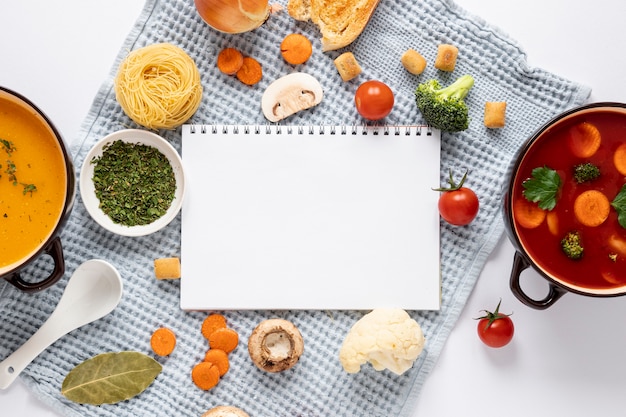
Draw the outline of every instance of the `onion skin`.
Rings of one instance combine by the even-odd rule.
[[[221,32],[232,34],[248,32],[257,28],[263,24],[268,18],[270,13],[270,8],[268,0],[194,0],[195,5],[199,14],[206,23],[213,28]]]

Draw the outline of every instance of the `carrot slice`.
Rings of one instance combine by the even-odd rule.
[[[220,376],[223,376],[229,369],[230,365],[228,355],[227,353],[220,349],[209,349],[205,355],[204,361],[209,362],[215,365],[219,370]]]
[[[529,229],[535,228],[542,224],[546,216],[546,211],[542,209],[535,203],[529,201],[524,198],[519,198],[515,200],[513,208],[513,215],[520,226]]]
[[[575,156],[582,158],[587,158],[592,156],[599,149],[601,142],[601,136],[599,131],[596,126],[588,122],[582,122],[572,127],[569,132],[568,142],[571,150]]]
[[[210,336],[214,331],[218,329],[227,327],[226,319],[223,315],[219,314],[211,314],[205,318],[202,324],[201,331],[204,337],[208,340]]]
[[[626,143],[622,143],[616,150],[613,157],[614,164],[618,172],[626,177]]]
[[[604,222],[608,217],[610,210],[610,203],[607,197],[602,192],[595,190],[588,190],[579,195],[574,202],[574,213],[578,221],[584,225],[592,227],[598,226]]]
[[[209,390],[217,385],[220,379],[219,370],[217,366],[212,363],[208,362],[201,362],[194,366],[191,373],[192,380],[197,387],[203,390]]]
[[[610,248],[617,252],[620,256],[622,256],[626,257],[626,240],[615,234],[613,234],[608,238],[607,242]]]
[[[293,65],[302,64],[308,60],[312,54],[312,45],[310,40],[302,34],[293,33],[286,36],[281,43],[280,50],[285,61]]]
[[[240,69],[235,73],[238,80],[247,85],[253,85],[259,82],[262,78],[262,67],[260,63],[255,59],[251,57],[244,57],[243,64]]]
[[[557,236],[559,235],[559,221],[557,213],[553,211],[551,211],[546,213],[546,222],[549,230],[552,235]]]
[[[211,349],[219,349],[224,351],[228,353],[232,351],[237,347],[239,339],[238,334],[236,331],[230,328],[221,328],[216,330],[210,335],[209,340],[209,345]]]
[[[234,48],[226,48],[221,50],[217,57],[217,66],[220,71],[225,74],[230,75],[235,75],[243,65],[244,59],[243,54],[238,50]]]
[[[153,332],[152,336],[150,341],[151,347],[155,353],[160,356],[166,356],[170,355],[173,351],[176,345],[176,337],[175,333],[171,330],[167,328],[159,328]]]

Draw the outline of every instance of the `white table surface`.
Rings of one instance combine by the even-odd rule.
[[[522,305],[511,293],[508,283],[514,251],[505,236],[490,257],[467,304],[417,402],[415,416],[439,417],[461,415],[504,416],[623,416],[626,412],[626,298],[599,299],[568,294],[546,311],[537,311]],[[31,0],[27,1],[3,1],[0,10],[0,84],[22,93],[43,109],[68,141],[75,137],[97,91],[109,71],[121,45],[143,5],[143,0],[55,0]],[[626,6],[623,0],[512,0],[506,1],[458,0],[458,4],[496,26],[519,42],[527,53],[530,64],[553,72],[593,87],[591,101],[626,101],[626,33],[623,22]],[[517,334],[511,344],[501,349],[488,349],[477,339],[475,318],[484,309],[494,308],[500,298],[504,312],[512,312]],[[58,416],[27,391],[19,380],[8,389],[0,392],[0,414],[47,417]],[[536,273],[529,271],[523,274],[526,290],[539,298],[547,286]]]

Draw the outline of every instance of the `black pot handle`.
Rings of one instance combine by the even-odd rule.
[[[20,273],[16,272],[8,276],[6,279],[8,281],[18,289],[27,293],[34,293],[45,289],[51,286],[61,279],[65,272],[65,265],[62,247],[60,238],[58,236],[49,243],[44,252],[50,256],[54,262],[54,269],[48,277],[38,282],[31,283],[22,279]]]
[[[510,278],[510,287],[513,293],[521,302],[530,307],[541,310],[546,309],[552,305],[568,291],[550,283],[549,284],[549,291],[545,298],[541,300],[535,300],[529,297],[522,289],[520,285],[520,274],[531,265],[519,252],[516,251]]]

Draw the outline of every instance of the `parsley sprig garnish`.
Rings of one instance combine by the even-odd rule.
[[[552,210],[556,205],[562,181],[558,173],[554,170],[547,167],[539,167],[533,169],[531,173],[531,177],[522,183],[524,197],[529,201],[537,203],[540,208],[546,210]]]

